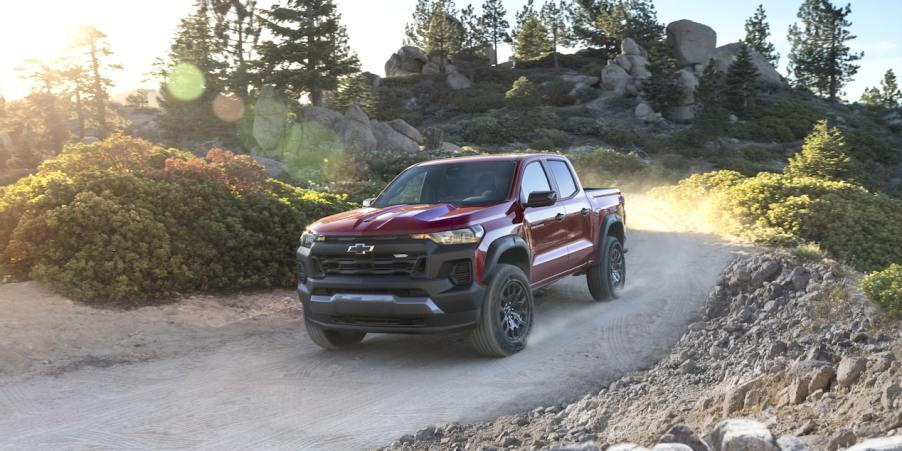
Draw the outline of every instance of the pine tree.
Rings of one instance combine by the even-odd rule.
[[[481,51],[489,42],[483,19],[481,15],[477,14],[473,5],[469,3],[465,8],[461,9],[459,20],[463,28],[463,37],[461,47],[462,50]]]
[[[863,53],[853,53],[846,43],[856,37],[849,32],[850,23],[847,18],[851,12],[850,4],[843,7],[834,7],[829,0],[805,0],[798,12],[797,16],[800,22],[789,26],[789,39],[792,47],[789,56],[789,67],[797,86],[808,89],[821,96],[835,102],[842,93],[842,87],[849,82],[860,67],[854,63],[863,57]]]
[[[507,12],[503,5],[502,0],[485,0],[482,6],[482,22],[484,27],[483,31],[488,42],[492,44],[495,57],[495,61],[497,64],[498,52],[498,44],[503,41],[506,42],[512,39],[508,31],[510,27],[506,17]]]
[[[653,4],[650,0],[575,0],[575,7],[572,14],[573,28],[575,38],[589,46],[606,51],[611,58],[618,53],[621,41],[627,37],[631,37],[644,47],[648,47],[661,38],[664,32],[664,26],[657,19],[656,11]]]
[[[892,69],[888,69],[881,83],[881,102],[884,107],[889,108],[896,108],[900,106],[900,100],[902,100],[902,93],[899,88],[896,77]]]
[[[571,6],[567,0],[546,0],[540,12],[540,19],[548,32],[548,36],[550,43],[550,49],[552,53],[555,70],[559,70],[559,59],[558,50],[560,46],[567,46],[571,44],[572,38],[572,32],[570,20],[571,14]]]
[[[86,110],[85,99],[87,96],[90,83],[89,73],[83,66],[76,64],[71,64],[61,71],[60,74],[65,84],[67,93],[74,108],[77,126],[77,135],[78,139],[84,139],[88,113]]]
[[[521,11],[516,14],[516,27],[514,31],[514,55],[517,60],[525,61],[539,59],[546,55],[551,47],[548,30],[544,25],[534,7],[534,0],[528,0]]]
[[[741,43],[740,49],[734,61],[729,65],[725,79],[724,96],[726,100],[726,105],[738,116],[743,117],[748,115],[754,108],[756,102],[757,90],[755,85],[758,74],[757,70],[751,59],[751,54],[748,47],[745,43]]]
[[[854,180],[854,164],[846,149],[845,139],[838,129],[828,127],[826,119],[816,123],[811,133],[806,137],[801,151],[791,158],[785,171],[789,175],[795,177],[814,177],[837,180]]]
[[[323,91],[335,90],[341,77],[359,72],[359,60],[349,49],[347,34],[333,0],[284,0],[262,14],[263,25],[274,38],[261,44],[260,53],[264,68],[265,80],[292,95],[308,94],[311,104],[318,106],[323,105]]]
[[[225,80],[225,84],[229,91],[244,97],[248,97],[253,86],[259,86],[259,74],[255,72],[259,62],[259,56],[256,52],[262,30],[260,22],[257,17],[257,0],[209,0],[212,5],[214,35],[220,40],[219,47],[216,57],[225,64],[228,69],[220,76]]]
[[[767,17],[763,5],[759,4],[753,16],[746,20],[745,25],[746,36],[744,42],[759,53],[763,57],[774,67],[778,66],[780,55],[776,51],[774,45],[768,41],[770,34],[770,27],[767,21]]]
[[[90,71],[90,83],[88,87],[88,96],[87,101],[90,105],[92,116],[100,134],[104,137],[111,131],[108,123],[107,106],[109,99],[108,89],[113,86],[112,80],[107,76],[106,71],[121,69],[120,65],[107,63],[106,59],[112,55],[106,34],[94,27],[85,27],[80,30],[73,46],[73,50],[82,52],[85,61],[84,65]]]
[[[159,62],[157,75],[162,79],[157,101],[162,111],[158,120],[165,138],[174,145],[189,146],[216,138],[228,141],[232,135],[232,127],[215,116],[212,105],[215,98],[223,89],[226,82],[222,76],[226,69],[223,63],[216,58],[219,51],[219,41],[215,36],[211,26],[212,18],[205,0],[197,0],[194,11],[187,17],[181,20],[170,48],[169,56],[167,62]],[[178,83],[178,77],[199,74],[203,79],[191,78],[185,91]]]
[[[649,46],[650,57],[647,68],[652,75],[642,83],[643,98],[649,102],[655,111],[664,112],[675,106],[682,95],[682,90],[677,77],[677,63],[669,54],[664,43],[659,41]]]
[[[882,106],[883,99],[882,98],[882,94],[878,88],[874,87],[867,87],[864,91],[861,96],[859,102],[865,105],[873,107]]]
[[[377,101],[376,95],[366,75],[362,73],[344,77],[339,84],[339,87],[331,103],[330,108],[336,111],[346,111],[352,104],[356,104],[365,112],[371,116],[376,113]]]
[[[724,90],[725,86],[724,75],[719,71],[715,62],[710,59],[703,72],[695,92],[696,107],[698,111],[694,120],[694,127],[709,135],[718,135],[723,133],[727,125],[727,111],[725,107]]]
[[[447,58],[463,50],[466,36],[466,31],[463,24],[457,18],[458,13],[453,0],[419,0],[412,17],[412,21],[406,25],[407,44],[415,46],[423,50],[429,55],[441,56],[443,61]],[[444,72],[444,66],[440,69]]]

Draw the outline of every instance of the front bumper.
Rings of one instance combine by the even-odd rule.
[[[308,277],[298,283],[298,292],[307,320],[321,328],[385,333],[442,333],[468,329],[475,326],[479,319],[485,288],[474,281],[462,286],[453,283],[447,271],[456,262],[469,261],[472,269],[475,248],[471,246],[438,246],[433,243],[404,241],[399,243],[383,242],[376,243],[376,251],[386,256],[401,252],[420,256],[424,261],[415,274],[316,274],[321,265],[318,258],[330,257],[337,251],[345,252],[348,244],[315,243],[312,249],[299,248],[298,261],[310,269]]]

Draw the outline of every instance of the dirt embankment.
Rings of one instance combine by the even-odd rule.
[[[838,266],[799,261],[782,254],[738,258],[724,272],[706,300],[704,319],[691,324],[670,354],[650,369],[629,374],[575,403],[541,407],[486,423],[430,427],[396,441],[386,449],[497,449],[558,447],[589,441],[594,442],[580,449],[591,450],[626,441],[648,446],[663,443],[681,443],[693,450],[748,449],[776,450],[839,449],[873,438],[859,449],[902,450],[902,324],[889,321],[856,290],[856,276]],[[730,447],[729,440],[745,441],[745,448]],[[750,420],[722,420],[740,416]]]

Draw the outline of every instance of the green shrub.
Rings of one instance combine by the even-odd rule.
[[[857,171],[851,158],[846,151],[844,136],[837,128],[829,128],[826,121],[819,121],[815,125],[813,130],[806,138],[801,151],[791,158],[786,169],[787,174],[800,177],[816,177],[839,180],[854,180]]]
[[[540,86],[540,90],[542,97],[542,103],[546,105],[556,106],[559,107],[573,105],[577,100],[569,95],[575,84],[570,82],[559,79],[555,79]]]
[[[510,108],[517,109],[527,109],[540,106],[544,100],[542,90],[534,83],[524,76],[522,76],[513,83],[512,87],[505,95],[505,102]]]
[[[567,145],[570,141],[570,136],[564,131],[553,129],[539,129],[537,133],[538,137],[536,138],[530,143],[530,147],[534,149],[553,150],[559,150]]]
[[[633,129],[613,128],[605,131],[603,135],[603,139],[605,143],[615,146],[626,147],[642,146],[644,143],[643,137],[634,130]]]
[[[562,125],[563,130],[569,133],[577,135],[598,135],[602,133],[602,128],[598,121],[590,117],[573,116],[566,119]]]
[[[753,145],[742,148],[742,153],[744,158],[753,162],[766,162],[778,159],[783,155],[779,155],[760,146]]]
[[[752,117],[747,121],[740,121],[730,127],[731,134],[735,137],[760,141],[788,142],[803,138],[808,134],[815,122],[823,118],[825,113],[822,108],[811,102],[806,102],[798,100],[782,100],[774,102],[759,104],[752,113]]]
[[[457,124],[458,134],[465,142],[472,144],[503,144],[509,142],[513,137],[510,130],[504,126],[495,116],[489,115],[478,115],[462,120]]]
[[[456,110],[461,112],[470,114],[481,113],[494,109],[504,108],[505,102],[505,90],[502,85],[482,83],[478,83],[473,88],[456,91],[451,95],[452,107]]]
[[[162,149],[132,138],[114,136],[97,144],[68,147],[58,159],[48,162],[36,176],[21,180],[4,192],[0,202],[0,273],[15,278],[32,277],[75,299],[96,302],[149,300],[187,291],[279,286],[290,286],[294,283],[296,238],[308,222],[352,207],[339,196],[303,190],[272,180],[266,180],[261,168],[248,159],[224,151],[211,152],[206,161],[175,151]],[[158,155],[178,155],[159,164]]]
[[[865,277],[861,282],[861,288],[869,298],[882,307],[891,317],[898,318],[902,318],[902,265],[893,263],[881,271],[875,272]]]

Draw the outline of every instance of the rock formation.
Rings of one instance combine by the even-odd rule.
[[[445,74],[446,83],[451,89],[458,90],[470,88],[473,84],[472,80],[455,65],[453,59],[439,55],[427,55],[418,48],[410,46],[403,46],[396,53],[392,54],[385,64],[385,77],[391,77],[420,74],[429,75],[438,75]],[[480,64],[490,65],[495,63],[495,51],[488,45],[475,59],[482,60]]]

